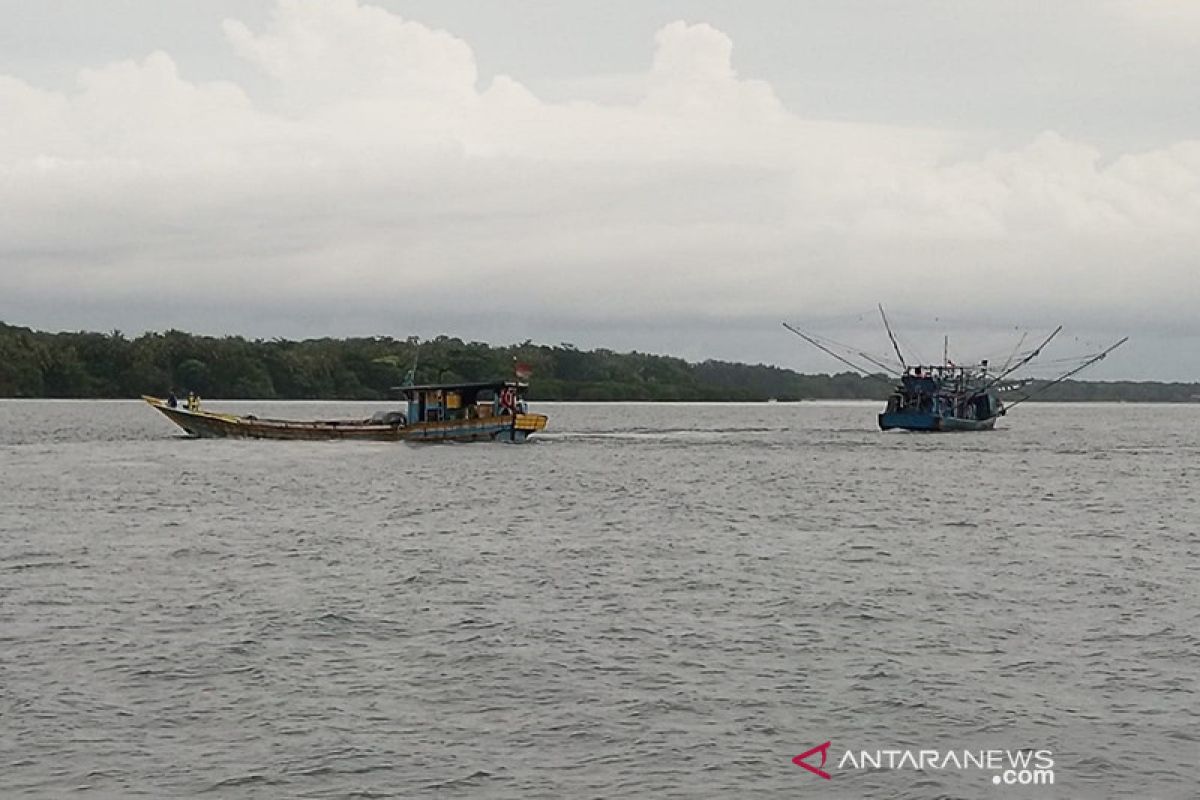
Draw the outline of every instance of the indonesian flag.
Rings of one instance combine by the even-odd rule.
[[[532,375],[533,371],[532,367],[529,364],[521,362],[514,362],[514,372],[517,378],[521,380],[527,380]]]

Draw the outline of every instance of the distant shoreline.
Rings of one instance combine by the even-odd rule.
[[[873,398],[812,398],[803,400],[784,400],[780,401],[735,399],[731,400],[567,400],[541,399],[530,401],[539,405],[614,406],[621,405],[732,406],[742,405],[746,406],[855,405],[874,405],[881,401]],[[309,404],[394,404],[399,400],[384,398],[362,399],[330,398],[236,398],[202,397],[204,404],[304,403]],[[1080,405],[1096,406],[1105,405],[1168,405],[1179,406],[1200,405],[1200,399],[1187,401],[1163,400],[1068,400],[1035,398],[1024,402],[1021,405],[1047,405],[1051,406]],[[0,396],[0,402],[25,403],[142,403],[141,397],[22,397]]]
[[[144,394],[164,396],[194,391],[206,398],[270,400],[382,401],[395,399],[394,388],[411,378],[420,383],[490,380],[511,376],[517,363],[532,371],[528,398],[535,402],[701,402],[710,403],[846,401],[883,401],[892,392],[895,380],[882,374],[806,374],[773,365],[716,361],[690,362],[676,357],[635,352],[619,353],[607,349],[581,350],[567,343],[494,345],[444,336],[432,339],[377,337],[307,339],[300,341],[200,336],[173,330],[127,338],[120,331],[50,333],[0,323],[0,398],[59,399],[135,399]],[[1025,389],[1044,402],[1145,402],[1183,404],[1200,402],[1200,383],[1141,381],[1067,381],[1042,390],[1043,383],[1033,382]],[[1022,397],[1020,390],[1005,399]]]
[[[877,398],[865,397],[812,397],[795,401],[763,401],[757,399],[707,399],[700,401],[673,401],[666,399],[659,401],[582,401],[578,399],[536,399],[532,402],[541,405],[816,405],[873,405],[879,402]],[[324,403],[398,403],[398,398],[358,399],[339,397],[202,397],[204,403]],[[1095,399],[1091,401],[1076,399],[1046,399],[1038,397],[1026,401],[1021,405],[1200,405],[1200,398],[1189,401],[1155,401],[1149,398],[1131,402],[1124,399]],[[0,403],[143,403],[140,397],[0,397]]]

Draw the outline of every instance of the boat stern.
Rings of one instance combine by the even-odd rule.
[[[924,413],[919,414],[891,412],[883,412],[878,415],[879,427],[884,431],[896,429],[925,432],[934,432],[985,431],[994,429],[996,417],[979,420],[942,416]]]
[[[916,431],[941,431],[943,420],[941,416],[923,413],[883,412],[878,415],[878,423],[882,431],[897,429]]]
[[[528,434],[539,432],[545,429],[548,422],[548,416],[541,414],[521,413],[516,415],[513,425],[514,430],[522,431]]]
[[[548,422],[548,416],[541,414],[518,413],[510,424],[494,438],[501,441],[519,443],[527,441],[530,436],[545,429]]]

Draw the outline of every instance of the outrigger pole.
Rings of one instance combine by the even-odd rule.
[[[1006,360],[1000,371],[1002,373],[1006,371],[1016,357],[1021,347],[1028,335],[1027,331],[1021,333],[1021,335],[1011,354]]]
[[[850,361],[836,352],[821,343],[811,336],[795,328],[786,322],[783,322],[782,325],[794,334],[858,372],[869,377],[873,375],[870,371]],[[870,357],[862,356],[870,362],[882,368],[890,370],[891,369],[869,358]]]
[[[1104,359],[1112,352],[1127,342],[1129,337],[1125,337],[1100,353],[1090,358],[1080,365],[1055,379],[1045,384],[1029,394],[1005,406],[1006,411],[1057,384],[1062,382],[1095,363]]]
[[[1041,344],[1025,357],[999,374],[983,388],[988,389],[1040,355],[1042,351],[1062,330],[1062,325],[1059,325]]]
[[[886,372],[890,376],[897,376],[898,374],[892,366],[875,359],[866,353],[859,351],[855,351],[858,356],[863,358],[873,365],[878,367]]]
[[[878,306],[885,328],[895,352],[901,365],[902,369],[907,370],[907,364],[901,352],[901,350],[894,335],[881,303]]]

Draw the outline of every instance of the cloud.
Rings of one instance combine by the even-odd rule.
[[[482,85],[471,47],[455,36],[353,0],[281,0],[263,31],[229,19],[223,27],[231,49],[269,78],[270,91],[256,94],[229,82],[196,82],[164,52],[81,71],[75,91],[54,93],[6,76],[0,84],[0,296],[85,302],[190,304],[252,319],[263,308],[378,307],[485,316],[520,309],[535,336],[538,318],[574,319],[588,325],[659,318],[796,318],[875,303],[947,304],[967,313],[1071,315],[1095,320],[1193,318],[1200,211],[1200,141],[1106,158],[1093,146],[1047,131],[1020,148],[989,151],[961,132],[815,120],[784,106],[768,83],[739,75],[731,38],[708,24],[673,21],[657,31],[646,69],[622,102],[545,101],[512,77],[499,74]]]
[[[1107,9],[1110,15],[1124,25],[1134,26],[1141,34],[1150,36],[1159,42],[1166,42],[1184,46],[1192,46],[1200,41],[1200,4],[1183,0],[1112,0]]]
[[[471,47],[456,37],[401,18],[382,9],[347,0],[280,0],[273,14],[270,30],[257,35],[239,20],[225,20],[224,31],[237,52],[279,82],[295,110],[341,105],[362,98],[383,98],[400,107],[455,108],[474,99],[477,71]]]

